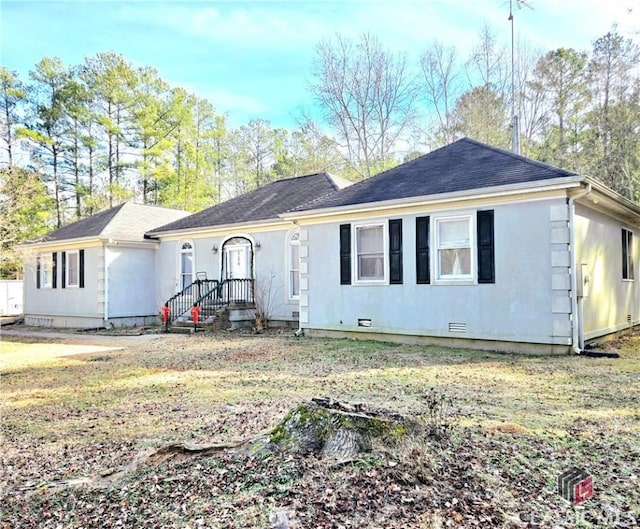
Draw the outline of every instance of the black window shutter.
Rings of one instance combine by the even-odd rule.
[[[37,289],[41,288],[41,261],[40,256],[39,254],[36,258],[36,287]]]
[[[340,227],[340,284],[345,285],[351,284],[351,224],[342,224]]]
[[[389,221],[389,250],[390,272],[390,284],[403,284],[403,262],[402,239],[402,219],[393,219]]]
[[[62,251],[64,252],[61,252],[61,288],[66,288],[66,252]]]
[[[494,238],[494,210],[477,211],[477,246],[478,268],[478,283],[495,283],[495,261]]]
[[[622,279],[628,279],[628,265],[627,242],[627,230],[623,229],[621,230],[622,236]]]
[[[57,252],[53,252],[52,257],[52,288],[57,288]]]
[[[430,220],[430,216],[416,217],[416,275],[418,284],[430,284],[430,257],[429,242]]]
[[[628,246],[629,260],[628,258],[629,263],[628,267],[629,279],[634,279],[634,273],[633,250],[633,234],[630,230],[628,233]]]
[[[85,259],[84,258],[84,250],[82,249],[80,250],[79,251],[79,265],[78,263],[79,269],[79,288],[84,288],[85,286],[84,264]]]

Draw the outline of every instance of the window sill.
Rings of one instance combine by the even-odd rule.
[[[388,280],[383,279],[381,280],[358,280],[354,282],[353,282],[352,286],[385,286],[389,284]]]
[[[432,284],[436,285],[445,286],[474,286],[478,284],[474,279],[468,279],[436,279]]]

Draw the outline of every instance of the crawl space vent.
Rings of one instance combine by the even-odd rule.
[[[632,322],[632,318],[631,314],[628,314],[627,317],[627,322],[630,324]]]
[[[448,328],[449,332],[460,333],[465,333],[467,332],[467,328],[466,323],[458,323],[450,322],[448,326]]]
[[[359,318],[358,321],[358,326],[361,327],[371,327],[372,325],[372,320],[368,318]]]

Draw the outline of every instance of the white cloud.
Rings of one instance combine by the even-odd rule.
[[[131,19],[143,19],[188,38],[199,38],[212,43],[232,46],[240,49],[265,48],[293,46],[301,39],[307,42],[319,40],[325,29],[318,19],[308,15],[309,10],[283,9],[267,3],[222,3],[215,7],[184,3],[171,5],[160,3],[150,10],[143,5],[129,5],[121,9],[121,16]],[[287,2],[284,7],[291,7]]]

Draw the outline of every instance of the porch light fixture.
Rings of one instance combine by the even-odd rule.
[[[217,254],[218,252],[218,246],[214,244],[212,248],[211,249],[213,253],[213,254]]]

